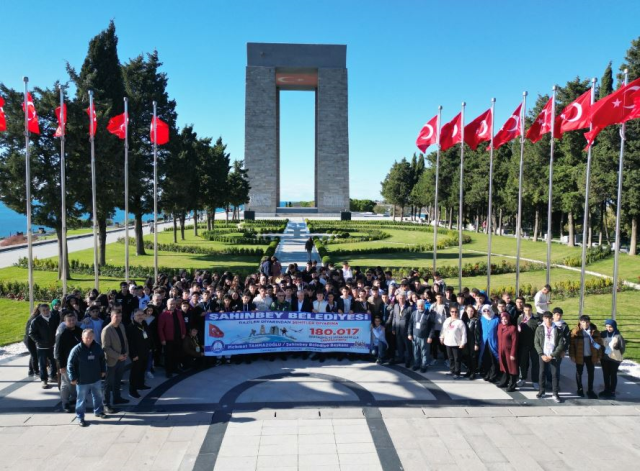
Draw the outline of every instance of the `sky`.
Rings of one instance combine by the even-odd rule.
[[[178,125],[193,124],[199,135],[223,138],[233,159],[243,159],[246,44],[252,42],[346,44],[349,92],[350,197],[379,199],[380,185],[393,162],[416,152],[415,139],[422,125],[443,105],[443,123],[454,117],[465,100],[467,122],[488,108],[492,97],[496,98],[496,130],[500,127],[520,102],[523,91],[528,90],[531,104],[539,94],[548,94],[554,84],[562,85],[573,78],[600,78],[609,60],[617,71],[632,40],[640,37],[640,1],[458,0],[294,0],[125,1],[91,2],[70,0],[59,2],[3,0],[0,30],[0,82],[21,89],[23,76],[29,76],[31,86],[51,87],[56,80],[66,81],[65,62],[79,69],[87,52],[89,40],[115,20],[121,62],[157,48],[169,79],[168,92],[177,101]],[[314,102],[312,93],[288,92],[281,95],[281,200],[309,200],[313,198]]]

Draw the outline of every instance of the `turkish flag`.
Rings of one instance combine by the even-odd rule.
[[[543,108],[527,132],[525,137],[533,143],[539,142],[543,135],[551,131],[552,112],[553,102],[553,98],[550,98],[546,105]]]
[[[125,139],[127,130],[128,122],[128,117],[127,112],[119,115],[112,117],[109,121],[107,128],[109,132],[117,136],[121,139]]]
[[[592,127],[591,131],[584,133],[588,143],[587,148],[592,145],[595,138],[603,129],[610,125],[623,123],[638,116],[639,111],[638,104],[634,99],[640,95],[640,78],[617,90],[594,104],[591,108],[590,120]]]
[[[97,127],[97,120],[95,108],[95,103],[93,103],[90,107],[86,109],[86,111],[89,117],[90,121],[89,130],[90,136],[95,136]]]
[[[521,116],[522,102],[507,120],[495,137],[493,143],[495,149],[497,149],[506,143],[516,138],[521,132],[522,121]]]
[[[34,106],[32,97],[30,93],[31,92],[27,92],[27,108],[25,111],[25,104],[22,105],[23,109],[27,115],[28,123],[28,131],[35,134],[40,134],[37,113]]]
[[[591,97],[591,89],[590,89],[564,108],[560,115],[556,116],[554,134],[560,140],[563,134],[568,131],[573,131],[590,127]]]
[[[169,140],[169,128],[168,124],[158,118],[153,118],[151,123],[150,136],[151,142],[160,145],[166,144]],[[154,137],[154,126],[156,129],[155,133],[157,136],[157,141]],[[153,125],[156,124],[156,126]]]
[[[5,103],[4,99],[0,96],[0,131],[5,131],[6,129],[6,118],[5,116],[3,107]]]
[[[58,126],[54,134],[54,137],[61,137],[65,135],[65,131],[67,115],[67,108],[66,103],[63,103],[62,114],[61,113],[61,108],[57,107],[55,111],[58,122]]]
[[[416,144],[419,149],[424,153],[430,145],[436,144],[437,138],[437,124],[438,116],[436,115],[422,127],[416,140]]]
[[[475,151],[481,142],[489,141],[491,139],[492,121],[493,121],[492,116],[491,109],[489,109],[465,126],[464,138],[465,142],[471,149]]]
[[[460,112],[453,120],[449,122],[442,126],[440,134],[440,138],[441,150],[444,151],[450,148],[454,145],[461,142],[462,128],[462,116]]]

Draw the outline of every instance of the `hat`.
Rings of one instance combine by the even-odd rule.
[[[61,304],[60,300],[58,299],[54,299],[51,303],[51,305],[52,307],[56,305]]]
[[[491,312],[491,306],[487,304],[484,304],[480,309],[481,312]]]
[[[545,311],[542,313],[542,317],[545,318],[545,317],[550,318],[552,317],[552,313],[549,311]]]
[[[503,318],[507,318],[509,321],[511,318],[509,313],[505,311],[500,314],[501,319]]]
[[[617,323],[615,320],[611,319],[606,319],[605,322],[605,326],[610,325],[613,327],[614,331],[615,334],[619,334],[618,328],[617,327]]]

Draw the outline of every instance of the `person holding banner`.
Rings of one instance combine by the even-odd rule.
[[[376,359],[376,364],[383,364],[388,346],[386,339],[385,331],[385,327],[382,323],[382,319],[378,316],[374,318],[374,322],[371,327],[372,333],[372,354]]]

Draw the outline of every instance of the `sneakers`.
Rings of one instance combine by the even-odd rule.
[[[136,391],[130,391],[129,394],[130,397],[138,399],[141,397],[139,393]],[[115,403],[117,404],[118,402],[116,401]]]
[[[584,397],[585,395],[583,391],[583,389],[578,389],[576,394],[580,397]]]
[[[598,397],[593,390],[589,390],[587,393],[587,397],[590,399],[598,399]]]
[[[420,370],[421,373],[426,373],[427,371],[427,367],[425,366],[426,367],[422,367]]]
[[[109,417],[103,412],[99,413],[94,415],[97,417],[102,419],[106,419]]]
[[[536,396],[539,400],[540,399],[545,397],[545,392],[543,391],[541,391],[536,394]]]
[[[109,405],[105,405],[104,407],[104,411],[109,414],[115,414],[116,412],[114,408],[113,408]]]
[[[519,379],[521,380],[517,381],[516,385],[517,387],[521,387],[524,386],[525,382],[523,379]]]
[[[146,378],[150,379],[154,379],[155,377],[153,373],[149,371],[147,372],[146,373]]]
[[[555,403],[561,403],[562,401],[558,395],[559,394],[553,394],[552,398]]]
[[[84,418],[79,418],[78,421],[78,425],[81,427],[86,427],[87,425],[87,424]]]
[[[48,382],[46,381],[42,381],[41,385],[42,389],[48,389],[49,387]]]
[[[63,411],[67,413],[69,413],[73,412],[73,411],[69,403],[64,403],[63,406]]]

